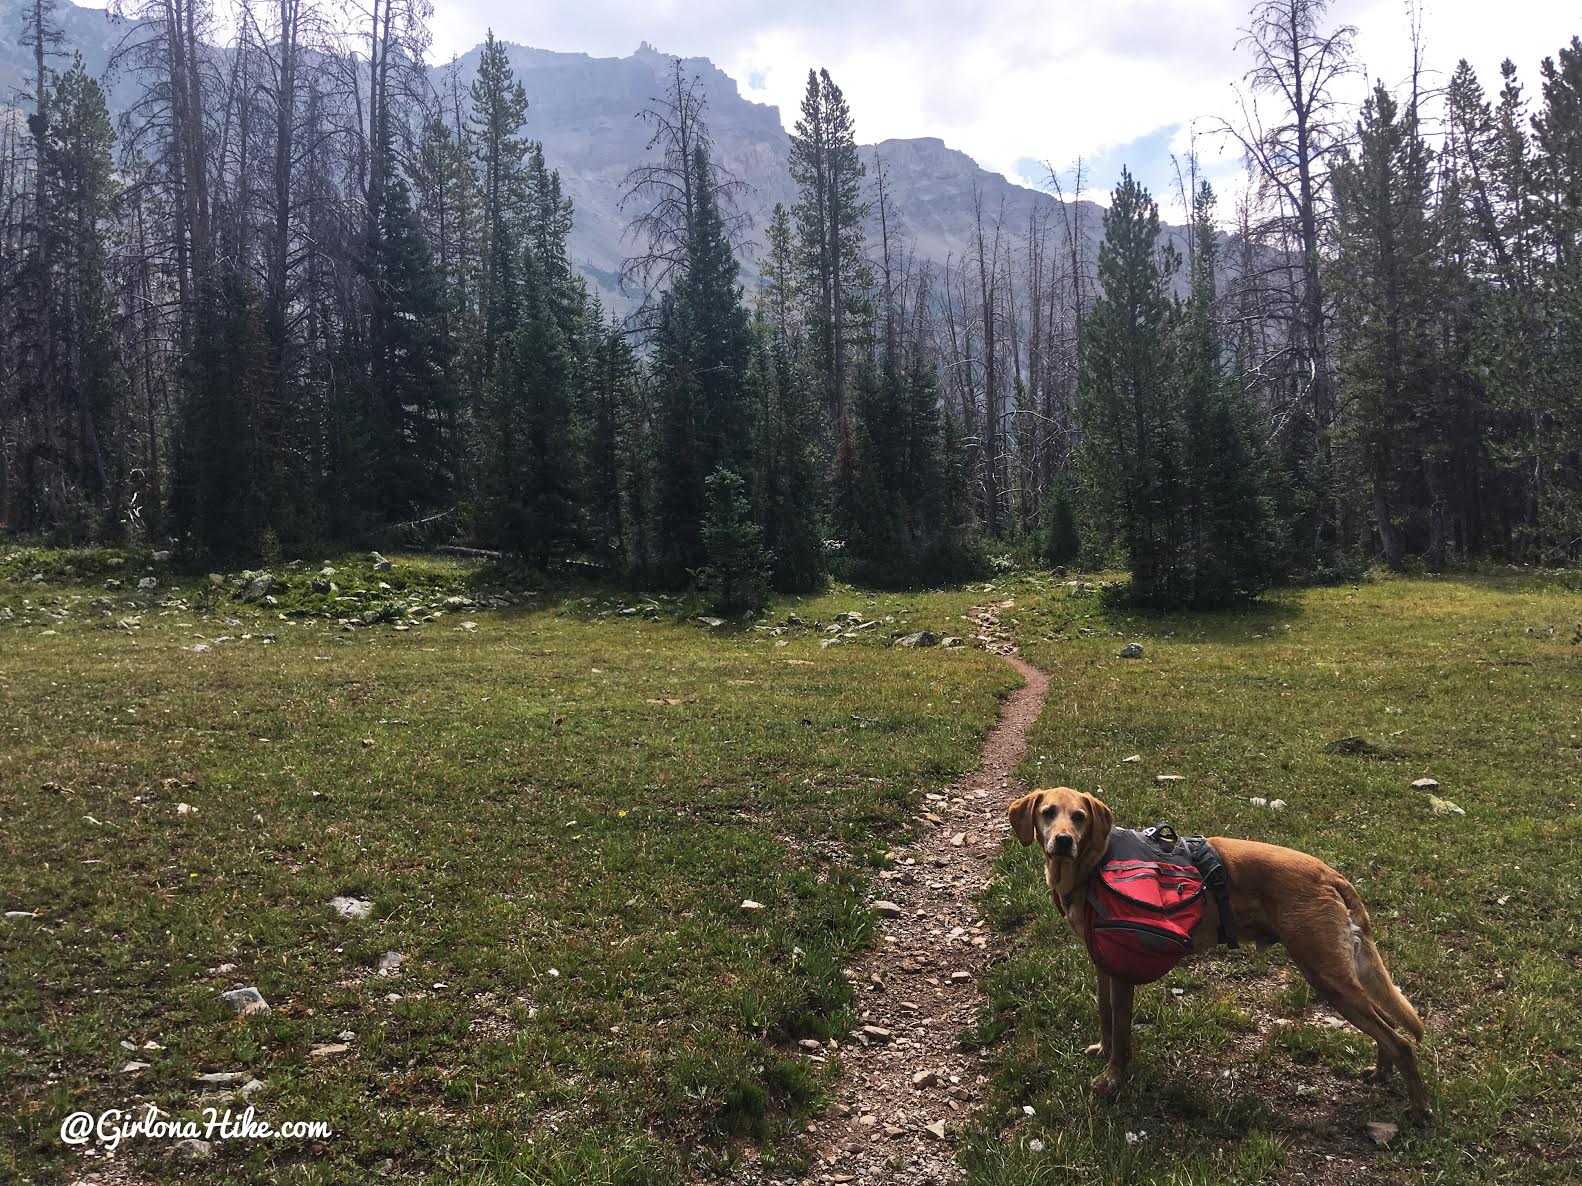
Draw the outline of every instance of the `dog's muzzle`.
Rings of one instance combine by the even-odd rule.
[[[1075,840],[1070,834],[1062,833],[1055,836],[1051,847],[1051,854],[1057,857],[1069,857],[1073,855],[1075,850]]]

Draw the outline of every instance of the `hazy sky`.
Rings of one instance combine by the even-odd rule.
[[[1095,186],[1107,190],[1125,162],[1158,191],[1168,186],[1170,152],[1185,147],[1192,121],[1230,113],[1246,59],[1236,48],[1249,0],[844,0],[581,0],[545,4],[492,0],[436,0],[434,55],[440,60],[473,46],[491,24],[500,38],[542,48],[614,57],[630,53],[644,39],[665,53],[708,57],[736,79],[747,97],[777,105],[788,125],[794,118],[809,66],[825,66],[846,92],[864,143],[895,137],[937,136],[1014,180],[1040,183],[1046,160],[1064,166],[1080,154],[1092,161]],[[1465,55],[1491,92],[1498,91],[1498,62],[1510,56],[1535,96],[1538,62],[1582,30],[1582,11],[1555,0],[1430,0],[1423,7],[1427,63],[1445,74]],[[1406,77],[1411,60],[1406,0],[1335,0],[1333,15],[1358,27],[1357,51],[1369,74],[1394,83]],[[1205,162],[1220,176],[1235,171],[1228,158]]]

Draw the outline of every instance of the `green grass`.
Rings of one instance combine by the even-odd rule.
[[[1026,655],[1053,673],[1050,702],[1034,731],[1022,774],[1039,785],[1066,784],[1101,794],[1128,827],[1169,819],[1181,831],[1257,838],[1314,852],[1351,878],[1369,905],[1386,962],[1430,1027],[1423,1058],[1438,1117],[1429,1129],[1410,1129],[1400,1095],[1361,1084],[1372,1046],[1353,1030],[1329,1028],[1280,953],[1228,953],[1183,968],[1139,995],[1134,1080],[1109,1104],[1091,1101],[1086,1082],[1099,1068],[1082,1051],[1098,1034],[1091,969],[1047,898],[1034,853],[1008,848],[987,898],[992,918],[1013,936],[1013,954],[996,968],[979,1040],[997,1039],[995,1096],[967,1156],[974,1183],[1208,1183],[1294,1180],[1465,1183],[1573,1183],[1582,1134],[1576,1103],[1582,1080],[1577,1018],[1582,1009],[1582,810],[1582,647],[1575,640],[1582,604],[1566,578],[1402,579],[1284,593],[1247,612],[1152,617],[1109,608],[1086,587],[1023,600],[1014,615]],[[1327,742],[1357,734],[1393,756],[1385,760],[1326,754]],[[1466,815],[1437,816],[1411,781],[1427,774]],[[1369,1119],[1401,1122],[1401,1137],[1377,1151],[1362,1128]],[[1133,639],[1147,648],[1142,661],[1120,660],[1115,653]],[[1278,814],[1248,802],[1254,796],[1288,802]],[[1183,774],[1185,782],[1157,783],[1158,773]]]
[[[711,631],[683,605],[428,557],[332,558],[334,589],[313,588],[321,564],[275,567],[274,604],[237,602],[238,574],[181,573],[140,553],[0,553],[0,907],[39,915],[0,922],[0,1181],[65,1183],[102,1164],[58,1142],[65,1115],[150,1101],[187,1118],[207,1101],[195,1073],[245,1070],[266,1082],[255,1102],[264,1120],[328,1120],[330,1140],[223,1143],[213,1163],[183,1170],[153,1141],[127,1145],[136,1181],[665,1184],[730,1175],[753,1162],[796,1176],[834,1066],[801,1058],[791,1039],[846,1031],[850,998],[842,967],[874,934],[861,900],[867,878],[914,818],[918,797],[970,765],[1014,673],[981,651],[887,649],[889,635],[925,627],[965,635],[968,606],[1015,596],[1003,618],[1054,683],[1021,772],[1031,781],[1100,791],[1124,822],[1265,839],[1315,852],[1352,878],[1370,906],[1387,963],[1429,1022],[1424,1062],[1439,1117],[1426,1131],[1406,1127],[1401,1097],[1359,1082],[1372,1054],[1354,1030],[1331,1028],[1279,952],[1217,954],[1139,993],[1135,1078],[1113,1102],[1091,1100],[1092,971],[1048,902],[1033,855],[1008,847],[985,906],[1012,946],[990,980],[991,1007],[967,1040],[985,1045],[995,1079],[962,1150],[973,1183],[1560,1183],[1575,1180],[1581,989],[1582,603],[1574,576],[1396,580],[1278,594],[1247,612],[1150,617],[1105,607],[1094,582],[1015,577],[953,591],[875,597],[845,588]],[[238,1019],[217,996],[236,984],[257,985],[273,1011]],[[1467,815],[1436,816],[1410,781],[1428,773]],[[338,893],[366,897],[372,917],[347,922],[327,906]],[[1326,754],[1327,742],[1362,735],[1385,756]],[[1365,1138],[1366,1120],[1404,1122],[1386,1151]],[[824,632],[847,609],[880,625]],[[406,957],[396,977],[373,970],[390,949]],[[355,1035],[342,1054],[313,1055],[345,1030]],[[1133,639],[1147,648],[1135,663],[1114,654]]]
[[[412,556],[377,574],[360,558],[337,558],[334,595],[311,590],[319,564],[280,569],[274,605],[234,601],[238,580],[169,570],[143,555],[12,553],[0,569],[0,906],[38,914],[0,926],[0,1180],[71,1181],[98,1162],[62,1147],[57,1132],[65,1115],[150,1101],[183,1118],[207,1103],[194,1074],[244,1070],[266,1083],[255,1101],[261,1119],[328,1121],[331,1140],[222,1143],[213,1162],[186,1172],[163,1157],[165,1141],[126,1145],[143,1181],[363,1182],[384,1170],[398,1181],[662,1184],[729,1170],[743,1155],[794,1170],[802,1122],[817,1109],[830,1067],[801,1057],[789,1040],[849,1029],[845,962],[873,933],[860,899],[868,873],[909,823],[919,796],[970,765],[1015,673],[978,650],[898,651],[882,645],[893,631],[928,627],[961,633],[972,592],[874,598],[844,589],[789,607],[810,623],[849,609],[889,621],[822,649],[818,628],[710,630],[673,612],[591,589],[525,590],[511,575]],[[234,985],[256,985],[273,1010],[239,1019],[218,997]],[[327,904],[337,894],[369,899],[369,919],[343,920]],[[373,970],[386,950],[406,957],[397,976]],[[374,626],[341,628],[372,602]],[[346,1052],[314,1056],[349,1030]],[[475,607],[446,612],[445,597],[467,597]]]

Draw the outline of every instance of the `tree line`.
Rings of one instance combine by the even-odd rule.
[[[429,75],[425,0],[370,0],[358,10],[300,0],[237,0],[221,19],[203,0],[130,0],[114,65],[137,91],[116,127],[98,81],[61,51],[51,0],[32,0],[23,13],[34,83],[0,134],[0,525],[59,541],[179,541],[195,555],[248,559],[360,543],[468,542],[544,565],[587,562],[630,584],[704,588],[720,610],[744,610],[837,573],[888,585],[951,581],[1010,564],[1130,563],[1136,598],[1160,606],[1235,602],[1281,580],[1341,573],[1378,557],[1391,565],[1574,561],[1582,551],[1582,249],[1582,42],[1545,61],[1534,103],[1507,62],[1492,101],[1463,61],[1443,86],[1376,87],[1356,112],[1336,95],[1354,65],[1349,27],[1328,25],[1323,0],[1262,0],[1250,14],[1242,113],[1218,129],[1244,149],[1248,182],[1227,214],[1189,156],[1179,170],[1190,226],[1167,233],[1154,199],[1127,173],[1114,190],[1094,253],[1079,202],[1055,201],[1015,228],[979,201],[972,240],[939,266],[917,259],[879,157],[859,150],[851,107],[828,71],[811,71],[790,145],[797,201],[754,228],[712,139],[702,85],[676,60],[647,111],[650,149],[624,186],[635,253],[622,278],[642,300],[630,318],[604,310],[567,253],[573,215],[502,44],[489,34],[470,83],[458,64]]]

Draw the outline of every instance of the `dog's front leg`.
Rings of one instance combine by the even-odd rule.
[[[1095,968],[1098,980],[1097,999],[1101,1041],[1087,1047],[1086,1053],[1090,1055],[1097,1054],[1108,1057],[1112,1046],[1112,1024],[1111,979],[1106,973]]]
[[[1131,1030],[1134,986],[1109,977],[1109,1024],[1105,1037],[1107,1044],[1107,1063],[1104,1069],[1092,1082],[1092,1090],[1100,1097],[1113,1093],[1125,1079],[1131,1054]]]

